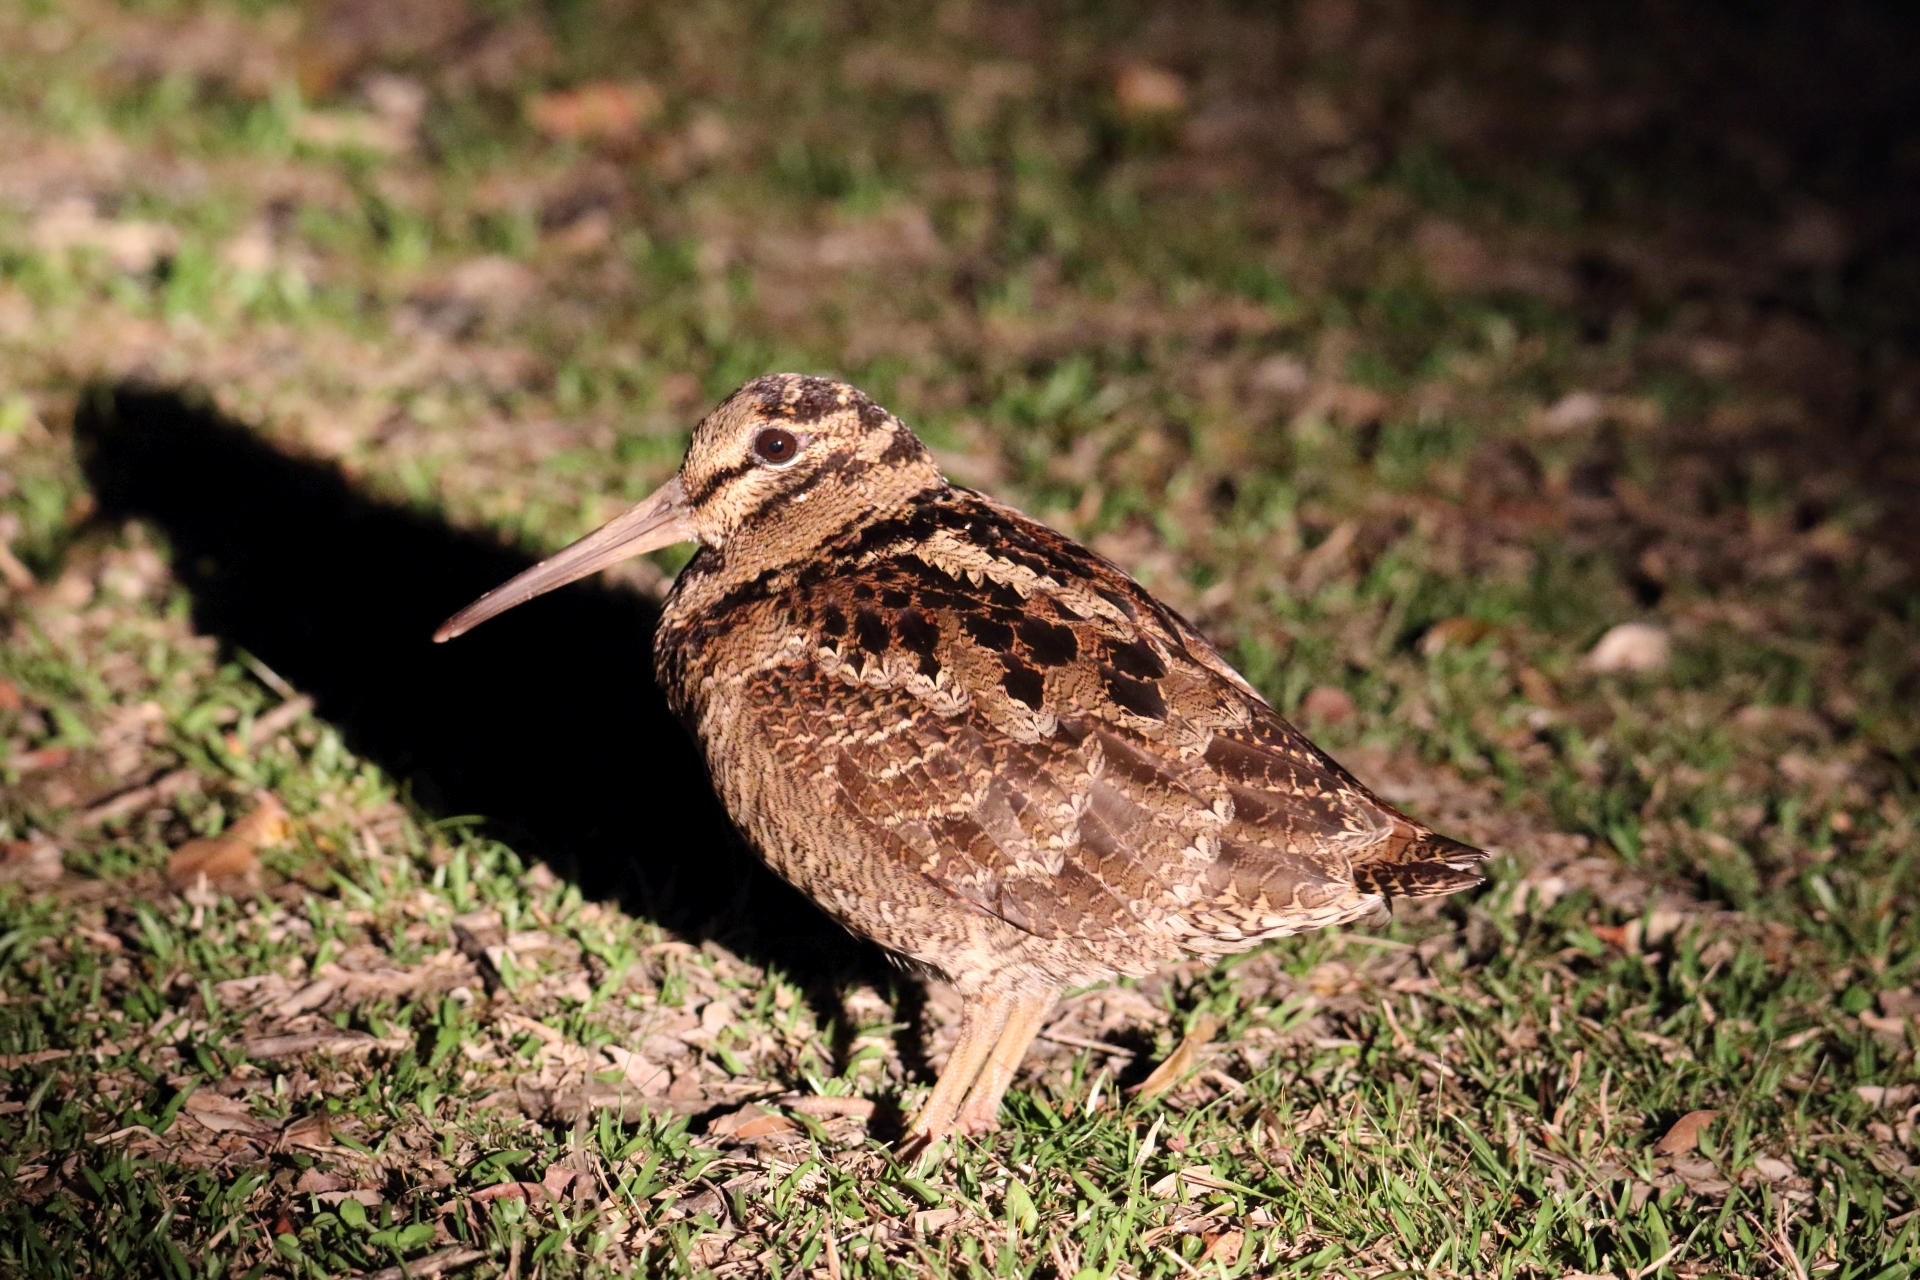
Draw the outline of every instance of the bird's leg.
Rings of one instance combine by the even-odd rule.
[[[954,1131],[956,1115],[969,1087],[973,1085],[982,1065],[999,1040],[1016,1003],[1009,994],[987,993],[962,1000],[960,1036],[925,1103],[909,1122],[901,1148],[915,1152],[933,1146]]]
[[[1026,995],[1015,999],[1005,1024],[973,1083],[954,1121],[954,1131],[970,1134],[985,1133],[997,1128],[997,1113],[1004,1094],[1014,1078],[1028,1049],[1058,997],[1058,991],[1049,991],[1034,995]]]

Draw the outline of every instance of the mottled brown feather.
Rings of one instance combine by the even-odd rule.
[[[749,383],[700,423],[678,476],[633,510],[461,611],[436,634],[442,640],[623,556],[691,539],[701,544],[667,598],[655,647],[656,677],[701,746],[726,808],[769,864],[852,930],[950,978],[962,994],[961,1030],[952,1055],[908,1130],[916,1142],[991,1128],[1001,1096],[1060,990],[1180,960],[1240,952],[1264,939],[1377,916],[1390,896],[1448,893],[1476,882],[1482,852],[1437,835],[1382,802],[1275,712],[1196,629],[1096,553],[983,495],[949,485],[913,433],[853,387],[819,378],[778,374]]]
[[[1148,970],[1186,955],[1223,955],[1267,938],[1374,914],[1386,896],[1446,893],[1475,882],[1480,852],[1433,834],[1382,802],[1265,703],[1195,629],[1103,558],[1011,508],[935,478],[887,503],[851,501],[809,554],[744,572],[724,546],[700,551],[670,596],[656,652],[663,687],[703,744],[727,803],[771,863],[854,929],[972,986],[1041,987]],[[775,388],[751,391],[770,417],[821,422],[841,410],[864,432],[890,435],[881,448],[846,442],[792,490],[815,501],[843,486],[842,501],[888,467],[926,465],[917,440],[862,396]],[[687,486],[721,494],[730,482],[723,466]],[[754,520],[765,520],[778,496],[755,501]]]

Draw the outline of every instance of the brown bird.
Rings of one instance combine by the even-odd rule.
[[[515,605],[630,556],[689,540],[700,545],[666,599],[655,647],[656,679],[703,750],[724,805],[767,863],[852,931],[947,978],[963,997],[959,1041],[907,1133],[915,1144],[992,1129],[1004,1092],[1060,991],[1375,915],[1390,897],[1442,895],[1476,884],[1484,852],[1435,834],[1378,799],[1269,706],[1194,627],[1098,554],[987,496],[949,483],[911,430],[852,386],[814,377],[773,374],[743,386],[699,424],[678,476],[624,515],[473,603],[435,633],[444,641]]]

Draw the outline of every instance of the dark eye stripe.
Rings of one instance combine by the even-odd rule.
[[[689,490],[688,496],[690,501],[696,505],[703,503],[728,482],[754,469],[757,464],[750,461],[736,464],[722,469],[707,478],[706,482],[696,489]]]

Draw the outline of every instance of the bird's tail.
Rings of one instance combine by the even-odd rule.
[[[1369,850],[1353,863],[1352,873],[1357,888],[1391,897],[1421,897],[1446,895],[1478,884],[1484,879],[1477,868],[1488,858],[1487,852],[1402,821],[1387,840]]]

